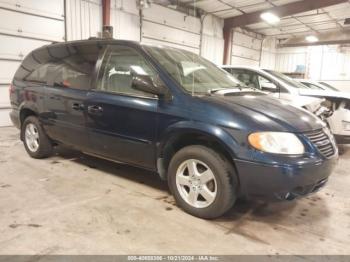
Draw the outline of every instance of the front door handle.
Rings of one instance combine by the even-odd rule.
[[[93,105],[92,106],[88,106],[88,113],[94,115],[101,115],[103,112],[103,108],[101,106]]]
[[[72,105],[72,109],[77,110],[83,110],[84,109],[84,105],[82,104],[77,103],[73,103]]]

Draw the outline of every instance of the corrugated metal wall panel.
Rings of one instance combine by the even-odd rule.
[[[67,31],[67,40],[77,40],[86,39],[92,36],[97,37],[101,35],[102,27],[102,0],[66,0],[66,11],[67,19],[66,17]]]
[[[297,65],[303,65],[306,69],[306,77],[314,80],[318,80],[328,82],[341,89],[341,90],[350,92],[350,48],[337,45],[331,45],[327,46],[315,46],[291,48],[283,48],[277,49],[276,60],[276,65],[275,69],[281,72],[295,72]]]
[[[276,67],[274,68],[278,71],[283,72],[295,72],[296,68],[301,65],[306,66],[307,62],[307,49],[302,47],[303,48],[287,48],[277,49],[276,63]]]

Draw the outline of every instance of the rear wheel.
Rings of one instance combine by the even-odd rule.
[[[51,142],[45,133],[40,124],[38,120],[35,116],[29,116],[24,120],[22,127],[22,136],[25,148],[27,152],[31,157],[36,158],[44,158],[50,156],[52,152],[52,146]]]
[[[209,219],[219,217],[231,208],[235,202],[237,193],[237,181],[233,166],[221,155],[209,148],[204,146],[197,145],[186,147],[177,152],[172,159],[169,166],[169,186],[176,200],[177,204],[187,212],[195,216]]]

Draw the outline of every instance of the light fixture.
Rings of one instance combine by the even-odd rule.
[[[280,20],[280,18],[276,15],[270,12],[265,12],[260,15],[261,19],[262,19],[266,22],[270,24],[275,24],[279,22]]]
[[[136,2],[138,3],[137,4],[138,8],[143,9],[145,9],[150,8],[151,4],[151,1],[149,0],[140,0]]]
[[[312,35],[308,35],[310,36],[306,36],[306,38],[305,38],[307,42],[314,43],[319,41],[319,40],[316,36]]]

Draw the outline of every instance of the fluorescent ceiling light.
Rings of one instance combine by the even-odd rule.
[[[261,19],[262,19],[266,22],[270,24],[275,24],[279,22],[280,20],[280,18],[276,15],[272,13],[268,12],[265,12],[260,15]]]
[[[308,36],[304,39],[307,39],[305,40],[311,43],[314,43],[319,41],[319,39],[315,36],[312,35]]]

